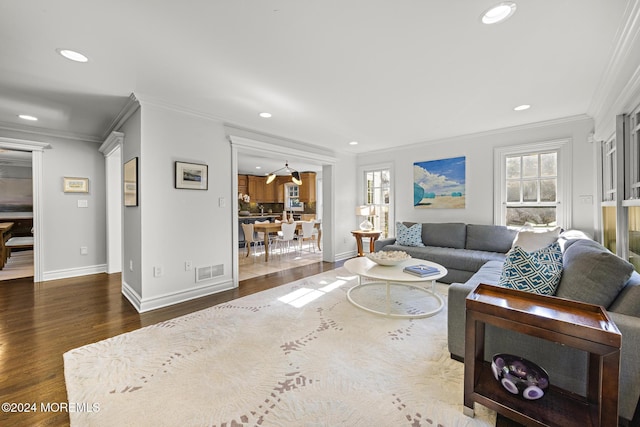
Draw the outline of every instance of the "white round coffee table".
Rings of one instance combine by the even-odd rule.
[[[344,267],[350,272],[358,276],[358,283],[347,292],[347,299],[355,306],[369,312],[395,318],[423,318],[435,315],[444,308],[444,299],[435,292],[435,283],[437,279],[444,277],[447,273],[446,268],[436,263],[420,259],[413,258],[394,266],[381,266],[365,257],[357,257],[345,262]],[[420,311],[420,313],[412,313],[400,314],[391,312],[392,292],[393,287],[406,287],[416,289],[425,293],[436,302],[435,307]],[[386,307],[384,311],[358,302],[353,296],[354,291],[370,286],[379,286],[386,285]],[[416,276],[403,271],[405,266],[422,264],[438,268],[439,273],[425,277]],[[415,283],[423,283],[431,281],[430,287],[416,285]],[[377,280],[377,281],[363,283],[362,277]]]

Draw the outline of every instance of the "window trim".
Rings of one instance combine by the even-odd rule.
[[[558,151],[557,170],[557,199],[556,203],[557,211],[557,224],[565,229],[570,229],[572,224],[572,207],[571,198],[572,180],[571,165],[572,157],[571,148],[572,138],[565,138],[533,143],[498,147],[494,148],[494,225],[506,225],[506,157],[527,154],[554,151]]]
[[[394,163],[379,163],[377,164],[362,165],[358,167],[358,181],[357,185],[359,189],[357,200],[358,205],[365,204],[367,191],[365,175],[369,172],[382,170],[386,169],[389,170],[389,177],[390,181],[389,192],[389,236],[395,236],[395,180]]]

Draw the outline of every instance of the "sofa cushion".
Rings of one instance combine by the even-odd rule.
[[[462,223],[424,223],[422,226],[422,241],[425,246],[435,246],[439,247],[463,249],[465,248],[466,238],[466,224]]]
[[[422,239],[422,224],[414,224],[409,227],[400,222],[396,222],[396,234],[397,244],[405,246],[420,247],[424,246]]]
[[[476,272],[486,263],[493,260],[502,262],[505,258],[505,254],[493,252],[479,251],[474,251],[463,249],[456,249],[432,246],[420,247],[411,247],[394,244],[384,246],[382,250],[387,251],[391,250],[398,251],[403,251],[409,254],[412,258],[423,259],[443,265],[448,269],[458,270],[472,272]]]
[[[497,285],[500,279],[504,263],[503,261],[488,261],[465,283],[474,287],[481,284]]]
[[[529,252],[518,246],[508,253],[503,268],[498,285],[518,290],[531,292],[546,295],[554,295],[557,287],[562,275],[562,253],[559,244],[556,242],[547,247],[535,251]]]
[[[504,226],[488,225],[482,225],[468,224],[466,230],[466,249],[494,252],[506,253],[512,248],[513,242],[517,232]]]
[[[527,229],[522,229],[518,232],[516,237],[513,242],[513,247],[519,246],[526,251],[530,252],[547,247],[558,240],[561,231],[560,227],[553,228],[555,229],[544,231],[538,231]]]
[[[594,240],[578,239],[567,248],[563,255],[564,273],[555,296],[602,306],[606,308],[612,303],[630,277],[634,269],[631,264],[615,255]]]
[[[608,309],[610,311],[636,317],[640,317],[640,274],[634,271],[622,290]]]

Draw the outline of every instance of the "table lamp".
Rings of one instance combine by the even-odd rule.
[[[360,230],[365,231],[369,231],[373,229],[373,225],[369,219],[370,216],[375,215],[375,207],[370,205],[361,205],[356,208],[356,215],[365,217],[364,221],[359,225]]]

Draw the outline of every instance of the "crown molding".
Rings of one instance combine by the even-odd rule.
[[[633,103],[638,101],[640,94],[640,64],[629,64],[629,60],[637,55],[632,54],[640,49],[640,0],[629,0],[625,9],[623,23],[619,28],[615,38],[615,46],[595,92],[587,112],[593,117],[596,125],[596,139],[603,139],[603,135],[607,135],[614,131],[615,125],[615,115],[627,112],[633,107]],[[622,89],[615,90],[624,79],[629,79]],[[624,72],[630,68],[636,67],[628,78],[629,71]]]
[[[121,110],[111,123],[103,134],[101,141],[105,141],[115,131],[121,128],[124,123],[140,108],[140,104],[135,94],[131,93],[125,106]]]
[[[181,105],[176,104],[161,98],[155,97],[145,94],[135,94],[138,103],[143,106],[151,106],[185,114],[191,115],[196,117],[219,122],[224,122],[224,118],[206,112]]]
[[[37,141],[26,140],[14,138],[10,138],[0,137],[0,148],[12,150],[25,151],[42,151],[46,149],[51,149],[51,144]]]
[[[0,122],[0,132],[8,132],[31,135],[36,135],[49,138],[54,138],[87,142],[100,143],[105,139],[97,136],[77,133],[58,131],[51,129],[20,125],[4,122]]]
[[[399,149],[407,149],[423,147],[425,145],[431,145],[443,143],[450,143],[464,141],[470,139],[491,136],[500,135],[508,133],[524,131],[545,127],[572,123],[592,119],[591,117],[585,114],[578,115],[526,124],[467,134],[444,138],[424,141],[409,144],[398,147],[387,148],[358,154],[358,156],[364,156],[375,153],[395,152]]]
[[[124,133],[120,132],[112,131],[99,148],[99,151],[103,153],[106,156],[110,155],[114,150],[122,145],[124,141]]]

